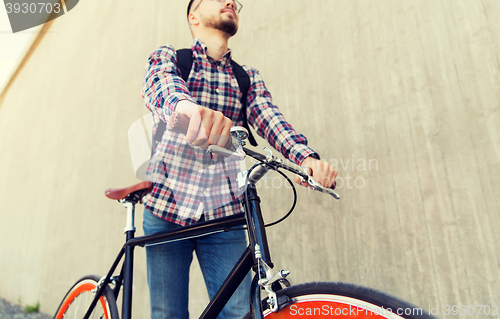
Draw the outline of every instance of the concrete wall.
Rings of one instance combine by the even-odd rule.
[[[256,0],[244,2],[239,33],[230,43],[236,61],[258,68],[287,119],[310,139],[310,145],[339,169],[341,202],[300,188],[296,213],[282,224],[268,229],[274,263],[278,268],[291,270],[294,283],[316,280],[346,281],[373,287],[406,299],[424,308],[449,305],[494,305],[500,286],[499,215],[500,197],[500,84],[500,2],[493,0],[357,0],[273,1]],[[126,186],[137,182],[132,172],[127,139],[128,126],[147,112],[140,97],[143,68],[150,51],[167,42],[178,48],[190,46],[191,38],[185,19],[185,1],[106,1],[86,0],[65,16],[55,19],[6,91],[0,96],[0,295],[10,300],[33,304],[39,299],[42,311],[53,312],[71,283],[87,273],[104,274],[121,245],[125,209],[102,195],[105,188]],[[291,191],[273,174],[261,186],[266,220],[272,221],[286,212],[291,203]],[[148,306],[144,251],[137,250],[134,307],[136,318],[147,318]],[[193,269],[191,310],[197,316],[206,298],[200,272]],[[137,226],[143,222],[139,213]]]

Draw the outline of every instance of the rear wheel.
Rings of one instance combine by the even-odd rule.
[[[78,281],[68,292],[61,303],[53,319],[74,318],[82,319],[86,313],[95,296],[95,289],[100,278],[96,276],[85,276]],[[106,287],[103,294],[100,298],[91,315],[90,318],[109,319],[119,319],[119,317],[116,302],[113,292],[109,287]]]
[[[278,312],[274,313],[264,307],[267,305],[267,297],[263,302],[263,314],[266,319],[309,318],[342,318],[347,319],[351,318],[362,319],[366,318],[375,319],[385,318],[388,319],[430,319],[435,317],[430,316],[422,309],[390,295],[376,290],[351,284],[331,282],[312,282],[286,288],[277,292],[280,303],[288,299],[288,303]]]

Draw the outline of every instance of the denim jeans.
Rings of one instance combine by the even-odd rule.
[[[151,319],[189,319],[188,304],[189,269],[195,250],[210,298],[212,298],[247,246],[245,230],[238,230],[213,234],[191,239],[187,239],[146,247],[148,283],[150,292],[151,314]],[[249,273],[228,302],[218,317],[222,319],[231,318],[242,318],[249,310],[249,291],[251,280]],[[181,227],[156,216],[145,209],[143,227],[146,235],[162,231],[169,230]]]

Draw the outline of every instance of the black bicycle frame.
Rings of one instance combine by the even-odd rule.
[[[249,271],[253,268],[254,272],[257,272],[257,261],[255,251],[257,244],[259,248],[262,260],[271,267],[273,267],[269,251],[266,233],[260,207],[260,202],[255,185],[249,184],[243,198],[244,203],[248,200],[248,209],[245,204],[245,213],[198,223],[177,229],[134,238],[135,230],[126,230],[126,242],[120,251],[108,273],[102,282],[84,318],[88,319],[99,299],[102,295],[106,286],[110,283],[113,274],[125,254],[125,260],[121,273],[124,277],[118,279],[123,281],[123,294],[122,319],[131,319],[132,310],[133,255],[135,247],[166,242],[175,240],[201,236],[208,233],[230,231],[230,228],[246,225],[250,244],[244,252],[202,314],[199,319],[215,318],[222,310]],[[250,294],[250,311],[253,319],[262,318],[260,287],[257,283],[258,273],[252,282]]]

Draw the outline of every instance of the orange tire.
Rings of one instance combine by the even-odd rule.
[[[319,319],[324,318],[361,319],[435,319],[424,310],[398,298],[376,290],[356,285],[338,282],[311,282],[285,288],[276,293],[282,309],[275,313],[267,309],[267,297],[262,301],[263,318],[270,319],[309,318]],[[252,318],[248,313],[245,318]]]

